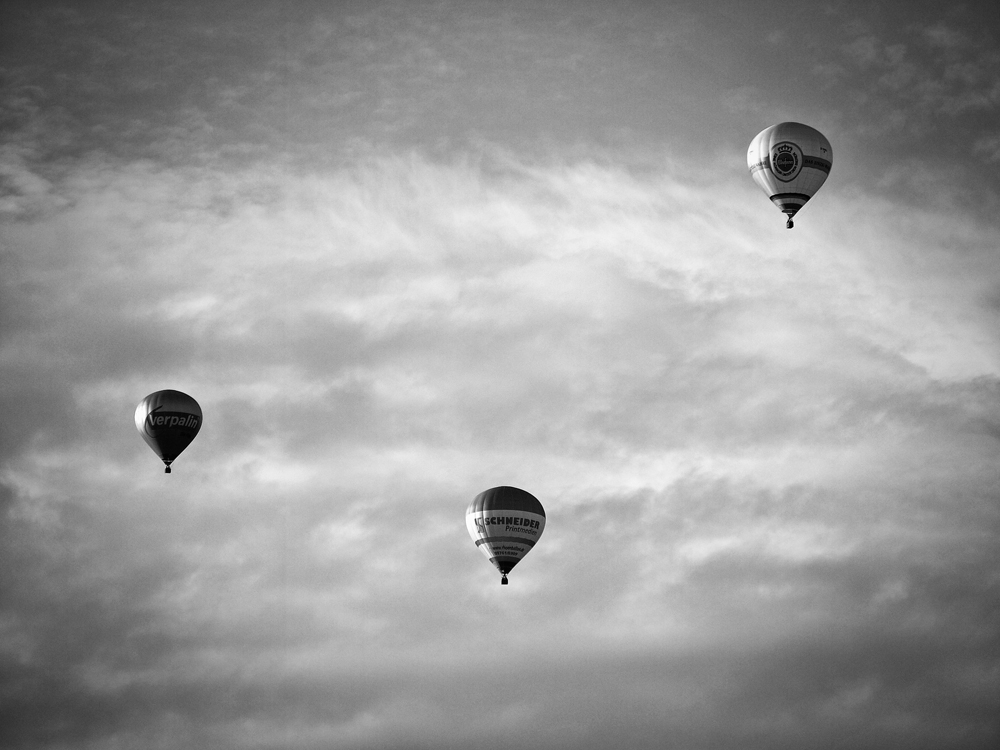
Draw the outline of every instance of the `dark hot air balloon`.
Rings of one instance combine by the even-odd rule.
[[[832,147],[824,135],[813,128],[796,122],[783,122],[764,129],[751,141],[747,155],[748,168],[755,182],[764,190],[775,205],[788,216],[786,228],[793,228],[792,217],[821,187],[829,175],[832,164]]]
[[[538,500],[526,491],[511,486],[499,486],[485,491],[476,496],[468,508],[466,515],[467,528],[476,545],[501,573],[501,584],[507,585],[507,574],[533,547],[543,532],[546,519],[544,509]]]
[[[150,394],[141,401],[135,410],[135,422],[137,430],[148,445],[163,461],[166,466],[165,473],[171,473],[170,464],[191,442],[199,432],[202,422],[202,412],[197,402],[185,393],[173,390],[162,390]]]

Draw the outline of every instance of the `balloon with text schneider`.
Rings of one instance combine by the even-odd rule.
[[[174,390],[161,390],[148,395],[138,405],[135,412],[135,425],[143,439],[165,464],[165,473],[171,473],[170,465],[184,449],[188,446],[199,432],[202,422],[202,411],[196,400],[184,393]]]
[[[751,141],[747,154],[747,164],[754,181],[760,186],[779,209],[788,216],[786,228],[793,228],[792,218],[826,181],[832,166],[832,147],[824,135],[813,128],[797,122],[783,122],[764,129]]]
[[[468,508],[466,515],[467,527],[470,535],[477,546],[502,575],[501,584],[507,585],[507,574],[533,547],[543,533],[546,517],[542,505],[534,496],[523,490],[508,486],[498,486],[478,494]]]

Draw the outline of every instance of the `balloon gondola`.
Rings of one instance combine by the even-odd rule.
[[[165,464],[165,473],[171,473],[171,464],[183,450],[187,447],[199,432],[202,422],[202,412],[200,406],[191,396],[176,390],[163,390],[149,394],[138,405],[135,411],[135,425],[143,439]]]
[[[783,122],[764,129],[751,141],[747,154],[747,164],[754,181],[764,190],[771,200],[787,217],[786,228],[791,229],[794,225],[792,220],[797,212],[821,187],[829,175],[832,164],[832,148],[825,136],[817,130],[804,124],[793,122]]]
[[[518,488],[507,486],[498,486],[481,493],[474,498],[466,511],[466,522],[469,533],[477,546],[501,574],[501,585],[508,585],[507,574],[533,547],[543,532],[546,519],[545,512],[540,502],[531,494]]]

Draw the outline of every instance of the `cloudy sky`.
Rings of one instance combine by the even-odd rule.
[[[599,749],[994,748],[1000,734],[1000,15],[994,2],[312,2],[7,2],[0,6],[0,741],[7,748]],[[784,119],[811,124],[833,143],[833,173],[791,230],[748,175],[745,149],[757,131]],[[535,494],[548,512],[545,535],[504,586],[467,535],[463,514],[477,492],[510,484]],[[205,411],[202,432],[167,474],[132,425],[136,403],[163,387],[189,392]]]

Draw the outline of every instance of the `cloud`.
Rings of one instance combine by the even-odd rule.
[[[303,167],[295,146],[270,152],[282,87],[264,85],[275,60],[263,49],[244,75],[214,64],[218,109],[180,87],[176,120],[136,104],[133,152],[81,142],[73,156],[49,150],[64,132],[22,102],[20,139],[0,152],[7,194],[2,232],[2,400],[0,568],[4,730],[8,744],[428,747],[493,747],[492,736],[535,746],[802,746],[850,736],[856,745],[992,746],[996,644],[997,441],[1000,427],[995,228],[950,187],[948,169],[916,155],[868,169],[855,129],[841,133],[834,175],[791,232],[746,176],[739,147],[684,149],[682,140],[648,150],[641,165],[596,145],[518,151],[481,137],[460,148],[365,139]],[[430,20],[407,37],[399,24],[374,28],[361,17],[312,26],[302,56],[287,60],[292,102],[313,91],[317,112],[349,107],[361,76],[318,91],[309,76],[365,63],[377,82],[379,51],[397,42],[414,75],[461,80],[467,60]],[[517,484],[539,496],[549,515],[545,536],[504,586],[463,530],[463,512],[475,493],[499,484]],[[879,73],[875,87],[907,99],[907,65],[930,66],[971,93],[983,84],[946,33],[898,40],[867,29],[833,66]],[[166,386],[192,393],[205,409],[205,428],[167,476],[133,431],[132,410],[143,395]],[[545,69],[594,70],[598,57],[569,58],[557,49]],[[732,108],[776,92],[760,84],[729,87]],[[919,104],[896,100],[905,117],[923,115]],[[238,42],[205,31],[206,48]],[[409,111],[388,85],[384,106]],[[354,40],[337,54],[322,45],[333,38]],[[536,37],[506,29],[533,50]],[[155,60],[170,63],[169,37]]]
[[[946,117],[950,120],[967,113],[993,111],[998,105],[995,70],[1000,63],[989,42],[990,30],[983,28],[973,39],[939,21],[929,26],[915,26],[872,34],[870,27],[860,27],[858,35],[843,46],[844,57],[867,80],[856,87],[858,102],[863,105],[866,113],[865,121],[872,130],[889,125],[894,130],[910,133],[936,129],[932,118]]]

